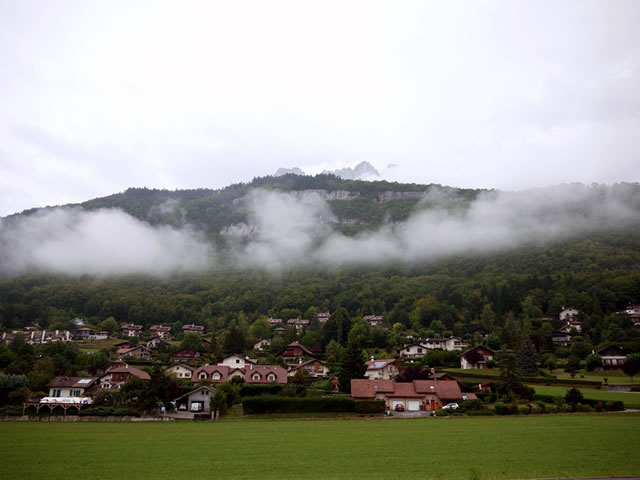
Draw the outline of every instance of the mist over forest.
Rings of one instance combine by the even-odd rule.
[[[332,268],[385,265],[391,263],[408,265],[430,263],[457,256],[471,257],[574,239],[584,239],[593,234],[637,227],[640,222],[640,187],[636,184],[618,184],[613,186],[572,184],[515,192],[466,190],[434,185],[424,186],[341,180],[320,175],[316,180],[288,175],[284,182],[270,177],[216,191],[142,191],[143,203],[138,200],[135,190],[78,205],[32,210],[0,220],[0,272],[9,277],[29,272],[106,276],[140,274],[156,276],[224,269],[249,270],[256,269],[274,273],[297,267],[318,266]],[[334,182],[327,188],[327,178]]]

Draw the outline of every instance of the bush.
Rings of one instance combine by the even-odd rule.
[[[496,415],[496,411],[490,409],[486,409],[484,410],[471,410],[466,412],[467,415],[472,416],[492,416]]]
[[[531,413],[531,410],[529,406],[527,405],[520,405],[517,407],[518,413],[518,414],[523,415],[527,415]]]
[[[484,404],[482,400],[476,399],[474,400],[466,400],[462,403],[461,407],[463,411],[478,410],[483,410],[484,408]]]
[[[137,412],[135,408],[125,407],[91,407],[89,408],[80,410],[78,416],[138,416]]]
[[[355,407],[354,412],[364,414],[369,414],[384,413],[386,408],[384,400],[355,400]]]
[[[434,415],[440,417],[444,416],[448,416],[449,415],[449,411],[448,410],[444,410],[440,409],[442,410],[436,410],[434,413]]]
[[[13,405],[9,405],[0,408],[0,415],[13,416],[21,416],[22,414],[23,409],[21,406]]]
[[[295,398],[282,396],[268,395],[253,397],[248,397],[243,400],[243,410],[245,414],[278,413],[297,413],[320,412],[355,412],[355,400],[349,397],[313,397]]]
[[[241,385],[240,394],[242,397],[246,397],[264,395],[278,395],[281,391],[283,386],[279,384],[253,384],[245,383]]]
[[[511,415],[519,413],[519,406],[514,404],[510,405],[507,405],[502,402],[497,402],[494,408],[496,415]],[[529,410],[528,407],[524,407],[527,411],[527,414]]]
[[[594,409],[589,405],[588,405],[580,403],[576,406],[578,412],[587,413],[592,412]]]

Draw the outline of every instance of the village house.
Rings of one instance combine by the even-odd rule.
[[[45,386],[49,390],[48,397],[56,398],[79,397],[89,396],[95,393],[99,384],[98,379],[94,377],[77,377],[57,376]]]
[[[383,321],[383,317],[381,316],[371,315],[367,315],[363,317],[364,320],[368,322],[370,326],[377,326],[382,325]]]
[[[329,319],[330,317],[330,313],[328,312],[317,313],[317,318],[320,325],[324,325]]]
[[[566,333],[570,333],[574,328],[579,334],[582,330],[582,322],[581,322],[577,320],[571,320],[557,330]]]
[[[301,359],[299,363],[294,365],[290,365],[288,375],[289,377],[293,377],[298,371],[303,370],[309,373],[310,376],[314,378],[323,377],[327,376],[329,370],[327,366],[322,362],[316,359],[311,359],[303,363]]]
[[[263,351],[267,349],[271,344],[271,340],[269,339],[262,339],[257,342],[253,344],[252,349],[255,350]]]
[[[188,325],[184,325],[182,328],[184,335],[186,335],[190,333],[195,333],[201,336],[204,335],[205,331],[205,326],[201,325],[196,325],[192,323],[192,324]]]
[[[148,373],[143,370],[137,368],[129,365],[123,362],[119,362],[112,366],[108,367],[104,374],[99,379],[101,389],[116,390],[120,390],[121,386],[131,378],[136,377],[144,381],[149,381],[150,377]]]
[[[561,346],[569,346],[572,342],[572,338],[570,334],[561,330],[555,330],[552,335],[552,342]]]
[[[402,349],[400,349],[399,353],[401,358],[405,359],[416,358],[420,358],[424,356],[429,350],[419,342],[415,343],[405,344]]]
[[[300,358],[308,357],[315,358],[314,354],[309,350],[298,342],[293,342],[276,354],[276,357],[291,361],[291,360],[296,361]]]
[[[229,375],[232,369],[226,365],[213,365],[207,364],[194,370],[192,377],[193,382],[197,383],[204,380],[210,381],[213,383],[219,383],[224,382],[230,379]],[[244,379],[244,371],[239,375]]]
[[[287,370],[283,367],[275,365],[256,365],[250,364],[245,370],[245,382],[248,383],[262,383],[260,384],[273,383],[286,384],[288,379]]]
[[[177,364],[168,367],[164,370],[169,374],[181,379],[191,379],[193,375],[194,368],[184,364]]]
[[[75,336],[76,340],[83,340],[87,341],[104,340],[109,338],[109,332],[105,331],[97,331],[90,328],[84,327],[76,330]]]
[[[351,379],[351,396],[355,399],[371,399],[384,400],[386,409],[391,411],[399,409],[406,411],[437,410],[448,403],[462,401],[463,397],[458,382],[447,380],[415,380],[410,383],[398,383],[391,380]]]
[[[294,318],[296,319],[289,319],[286,324],[290,327],[295,327],[297,332],[300,333],[305,328],[309,326],[310,321],[306,319]]]
[[[563,309],[559,314],[559,319],[563,322],[568,322],[573,320],[577,320],[577,318],[580,312],[578,309],[571,307],[567,307],[569,308],[563,308]]]
[[[424,356],[431,350],[439,349],[449,351],[459,351],[464,350],[467,346],[460,337],[453,336],[446,338],[433,338],[421,339],[416,342],[405,344],[399,352],[401,358],[405,359],[410,358],[420,358]]]
[[[31,345],[44,344],[51,342],[58,341],[68,342],[73,340],[73,336],[70,331],[64,330],[47,331],[43,330],[30,330],[32,331],[14,332],[14,334],[6,334],[2,339],[8,344],[18,334],[22,334],[25,342],[26,343]]]
[[[138,359],[149,360],[152,358],[152,352],[146,347],[142,345],[138,345],[130,348],[126,348],[118,349],[117,353],[120,358],[130,357]]]
[[[200,358],[200,353],[194,351],[190,349],[183,349],[173,353],[172,356],[174,363],[190,362],[191,361],[196,360]]]
[[[153,338],[146,342],[146,346],[150,349],[162,347],[167,347],[172,345],[160,337],[153,337]]]
[[[467,348],[467,346],[461,338],[456,336],[452,336],[447,338],[428,338],[420,343],[428,349],[439,349],[449,351],[461,351]]]
[[[176,406],[176,410],[179,412],[183,411],[195,414],[207,415],[211,415],[211,399],[216,395],[216,390],[214,387],[206,386],[202,386],[178,397],[174,401]]]
[[[484,346],[476,346],[466,351],[459,355],[462,370],[463,369],[482,369],[487,368],[486,363],[491,360],[493,360],[495,356],[495,352]]]
[[[152,337],[156,337],[161,339],[166,340],[170,339],[172,335],[172,329],[170,326],[158,325],[153,325],[150,329],[150,333]]]
[[[272,326],[279,325],[283,324],[282,319],[276,318],[272,318],[271,317],[266,321]]]
[[[403,368],[399,361],[395,359],[383,359],[377,360],[371,357],[371,360],[365,363],[367,369],[364,376],[370,379],[391,379],[403,370]]]
[[[143,331],[143,327],[142,325],[132,324],[121,325],[121,331],[123,336],[133,337],[137,337],[141,335]]]
[[[257,364],[257,360],[248,357],[244,357],[240,355],[233,354],[233,355],[228,356],[217,362],[218,365],[224,365],[236,369],[240,368],[243,369],[250,364]]]
[[[612,345],[603,348],[597,351],[596,353],[601,356],[603,365],[602,367],[604,370],[619,369],[624,365],[626,359],[626,355],[622,349],[616,346]]]

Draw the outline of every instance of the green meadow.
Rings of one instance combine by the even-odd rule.
[[[598,389],[582,388],[578,387],[578,388],[586,399],[600,400],[605,401],[622,401],[626,408],[640,408],[640,393],[626,392],[615,392],[602,389]],[[531,385],[538,394],[558,396],[565,396],[568,390],[568,387],[545,386],[535,385]]]
[[[239,422],[87,423],[0,422],[0,476],[4,479],[216,479],[335,479],[510,479],[616,475],[621,476],[640,473],[640,416],[635,414],[586,414],[526,417],[470,417],[403,419],[355,419]]]

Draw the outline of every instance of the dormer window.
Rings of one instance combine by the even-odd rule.
[[[254,373],[252,376],[252,380],[255,381],[259,381],[261,377],[259,373]]]
[[[206,379],[207,377],[207,376],[205,372],[201,372],[199,375],[199,379]]]
[[[267,376],[267,380],[271,382],[275,381],[276,379],[276,378],[275,374],[271,373]]]
[[[220,377],[220,373],[217,372],[213,374],[212,377],[213,380],[220,380],[221,376]]]

